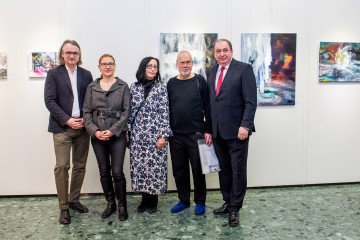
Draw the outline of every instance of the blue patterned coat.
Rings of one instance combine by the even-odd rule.
[[[131,131],[130,148],[130,173],[133,192],[143,192],[155,195],[163,193],[167,190],[167,146],[160,150],[156,148],[157,139],[162,136],[167,137],[172,136],[172,132],[170,128],[169,119],[169,108],[168,97],[166,88],[160,83],[155,83],[150,92],[145,102],[139,111],[139,108],[144,100],[144,87],[138,83],[133,83],[130,88],[131,100],[131,111],[129,121],[129,130]],[[134,121],[133,120],[135,113],[138,112]]]

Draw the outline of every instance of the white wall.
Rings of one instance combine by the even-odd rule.
[[[318,50],[320,41],[339,41],[360,42],[360,35],[357,24],[360,20],[359,12],[360,2],[356,0],[319,0],[315,1],[305,0],[195,0],[139,0],[135,1],[113,0],[98,1],[92,0],[28,0],[0,0],[2,20],[0,24],[0,52],[8,52],[8,80],[0,80],[0,134],[0,195],[52,194],[56,192],[53,174],[55,161],[51,134],[47,132],[48,112],[44,105],[43,98],[44,79],[29,79],[27,61],[29,54],[34,51],[57,51],[62,41],[68,38],[77,40],[82,46],[84,67],[91,71],[94,77],[98,77],[97,60],[104,53],[112,53],[117,61],[117,75],[129,83],[135,82],[135,72],[141,59],[149,55],[159,57],[159,36],[161,32],[215,32],[222,38],[230,38],[234,47],[234,57],[240,59],[240,33],[282,32],[297,33],[296,106],[258,107],[255,123],[257,132],[251,138],[248,163],[248,186],[267,186],[360,181],[360,161],[357,153],[360,116],[360,83],[320,84],[318,80]],[[87,172],[82,191],[88,193],[101,192],[96,161],[92,149],[88,161]],[[207,176],[208,188],[218,188],[217,174]],[[174,190],[175,186],[170,166],[169,171],[169,189]],[[127,154],[125,169],[130,191],[129,162]]]
[[[360,2],[355,0],[351,1],[350,0],[338,1],[330,0],[332,1],[314,1],[313,8],[309,8],[309,36],[307,49],[308,53],[308,72],[306,73],[307,85],[308,103],[306,107],[307,111],[307,117],[306,121],[308,126],[307,131],[308,136],[306,140],[307,159],[306,176],[307,183],[330,182],[342,182],[359,181],[360,177],[359,171],[360,167],[359,147],[360,125],[360,84],[320,84],[317,80],[318,73],[317,64],[318,58],[316,51],[319,47],[319,41],[324,40],[329,41],[360,42],[360,32],[357,24],[360,17],[358,13]]]

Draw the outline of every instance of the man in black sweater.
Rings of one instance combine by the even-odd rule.
[[[200,136],[204,136],[206,145],[212,143],[209,97],[208,88],[206,80],[202,76],[192,72],[193,60],[191,54],[186,51],[182,51],[178,54],[176,64],[180,74],[170,79],[167,84],[170,112],[170,123],[174,136],[169,138],[173,172],[173,174],[178,192],[179,202],[171,208],[171,213],[177,213],[182,211],[190,206],[190,191],[191,193],[189,162],[191,163],[194,187],[194,202],[196,203],[195,212],[196,216],[205,214],[206,186],[205,175],[202,174],[199,152],[197,142]]]

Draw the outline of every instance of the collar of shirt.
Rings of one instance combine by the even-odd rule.
[[[70,67],[69,69],[65,64],[65,66],[69,75],[75,75],[76,77],[77,70],[77,66],[75,67],[74,72],[75,73],[71,73]]]
[[[225,66],[224,72],[224,76],[225,74],[226,73],[228,69],[230,64],[231,64],[232,60]],[[222,66],[218,65],[217,74],[217,76],[220,72]]]
[[[218,67],[216,75],[215,84],[215,88],[216,88],[219,76],[220,75],[221,67],[219,64]],[[225,78],[225,76],[229,67],[229,65],[230,65],[232,60],[225,66],[225,68],[223,74],[223,79],[222,77],[223,81]]]

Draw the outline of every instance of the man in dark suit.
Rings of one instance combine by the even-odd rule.
[[[88,212],[88,208],[79,202],[80,192],[84,178],[89,146],[89,136],[86,132],[84,126],[82,109],[85,95],[88,84],[94,80],[90,72],[78,66],[82,63],[81,58],[81,53],[79,44],[73,40],[65,40],[60,49],[59,56],[60,65],[48,72],[45,84],[44,97],[46,106],[50,113],[48,131],[53,133],[53,137],[56,160],[56,164],[54,169],[57,192],[60,210],[60,216],[59,220],[60,224],[69,224],[71,220],[69,212],[70,208],[80,213],[84,213]],[[70,187],[70,194],[68,190],[69,183],[70,155],[72,149],[72,171]]]
[[[232,227],[239,225],[239,211],[243,204],[247,183],[247,161],[249,137],[254,130],[254,118],[257,104],[256,83],[254,74],[251,65],[233,59],[233,51],[231,41],[224,39],[219,39],[214,44],[213,49],[213,53],[218,64],[209,71],[208,78],[212,123],[213,139],[215,150],[218,157],[221,169],[219,176],[221,193],[225,202],[222,207],[214,210],[215,215],[225,214],[229,213],[229,219],[228,224]]]

